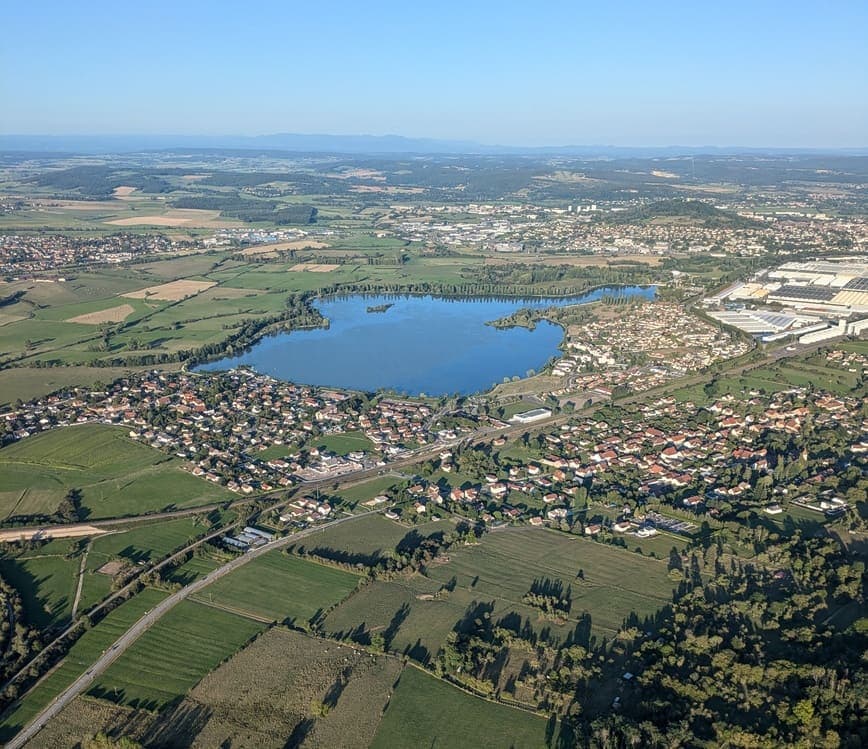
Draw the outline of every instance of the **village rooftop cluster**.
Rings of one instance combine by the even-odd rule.
[[[714,362],[739,356],[751,349],[748,342],[701,320],[677,303],[660,302],[619,309],[617,315],[568,327],[565,355],[553,366],[552,374],[567,378],[569,391],[595,392],[610,397],[614,389],[620,387],[635,391],[643,391],[705,368]]]
[[[443,505],[443,499],[472,511],[489,523],[520,519],[533,525],[567,523],[586,535],[595,536],[603,531],[647,537],[662,531],[691,535],[701,521],[718,524],[745,510],[772,516],[783,514],[785,505],[801,507],[817,513],[818,518],[839,516],[853,500],[835,488],[838,473],[854,465],[862,475],[868,468],[868,421],[860,399],[797,387],[770,395],[751,390],[744,399],[727,394],[699,409],[694,403],[667,397],[621,410],[616,419],[610,414],[582,419],[540,435],[535,442],[537,456],[524,459],[508,458],[473,483],[454,487],[441,483],[434,494],[422,484],[412,489],[417,514],[425,513],[432,500]],[[808,427],[813,431],[833,430],[841,437],[839,456],[817,442],[792,455],[782,448],[791,437],[804,436]],[[445,452],[443,462],[450,465],[454,456]],[[852,364],[845,353],[843,364]]]
[[[246,370],[237,370],[224,375],[199,375],[152,372],[140,378],[119,380],[104,391],[77,388],[19,406],[3,416],[9,438],[21,439],[44,430],[79,423],[102,423],[128,426],[130,437],[189,461],[191,473],[242,494],[273,490],[310,480],[333,478],[349,472],[381,465],[416,448],[459,436],[454,429],[430,430],[432,409],[424,403],[384,399],[361,406],[349,394],[278,381]],[[317,436],[362,431],[373,445],[370,451],[358,451],[342,457],[315,447]]]
[[[584,253],[588,254],[665,255],[673,252],[703,254],[759,256],[770,250],[786,253],[794,250],[824,252],[831,246],[868,247],[868,223],[854,218],[794,215],[788,212],[759,213],[738,211],[745,220],[745,226],[705,226],[692,223],[663,221],[655,222],[626,221],[620,216],[626,211],[643,206],[647,201],[635,200],[566,205],[558,208],[529,204],[394,205],[388,218],[380,220],[379,226],[390,229],[396,236],[434,248],[477,248],[504,253],[518,253],[524,251]]]
[[[34,275],[73,265],[102,264],[119,264],[144,256],[162,254],[175,254],[191,247],[192,243],[169,238],[161,234],[140,234],[120,233],[97,237],[78,237],[53,233],[33,234],[0,234],[0,274],[11,280],[28,279]]]

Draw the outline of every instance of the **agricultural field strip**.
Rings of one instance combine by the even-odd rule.
[[[103,654],[86,673],[78,678],[44,709],[6,745],[6,749],[20,749],[50,721],[59,714],[68,703],[91,687],[97,677],[102,675],[141,635],[177,604],[215,581],[264,554],[314,534],[325,528],[348,522],[375,512],[341,518],[320,526],[310,528],[266,544],[230,561],[202,578],[193,582],[162,601],[142,617]]]
[[[158,300],[162,302],[154,309],[131,321],[128,325],[135,326],[150,320],[154,316],[171,309],[186,302],[195,300],[195,295],[191,297],[185,297],[178,299]],[[99,340],[103,337],[101,333],[87,333],[71,342],[63,342],[46,350],[46,352],[55,352],[67,349],[73,349],[87,343]],[[218,290],[222,285],[227,285],[224,279],[216,278],[208,282],[195,281],[192,283],[209,283],[208,291]],[[119,294],[112,292],[91,301],[92,304],[101,301],[117,300]],[[32,354],[23,356],[22,360],[38,357],[39,351]],[[165,280],[154,277],[158,285],[166,285]],[[49,322],[40,318],[32,317],[24,320]],[[176,278],[176,282],[183,283],[187,277],[183,276]],[[189,276],[201,276],[201,273],[190,273]],[[138,293],[134,290],[126,293]],[[140,281],[148,280],[140,277]],[[120,294],[125,297],[128,294]],[[58,305],[62,307],[67,305]]]
[[[154,565],[148,571],[156,571],[173,562],[181,556],[212,539],[223,534],[238,521],[222,527],[178,551]],[[63,631],[30,661],[23,666],[16,674],[0,687],[4,689],[16,681],[19,676],[34,665],[54,646],[64,639],[75,628],[76,624],[71,624]],[[139,580],[133,579],[123,587],[101,602],[90,611],[90,615],[95,614],[114,601],[130,592]]]
[[[538,576],[550,575],[552,578],[570,580],[574,578],[576,573],[566,571],[564,567],[545,561],[548,557],[541,557],[533,560],[525,560],[528,567],[532,566],[534,574]],[[494,563],[489,565],[489,570],[508,570],[510,565],[515,563],[516,556],[508,549],[493,548],[490,544],[484,548],[484,553],[492,559]],[[642,580],[636,579],[634,585],[627,585],[619,584],[619,586],[631,594],[656,601],[667,600],[667,596],[650,594],[640,588],[643,584]],[[590,557],[600,550],[590,545],[594,543],[581,538],[572,538],[568,537],[565,543],[575,543],[578,554],[584,548]],[[629,552],[611,547],[604,547],[606,551],[623,552],[625,561],[647,560]],[[599,589],[612,588],[611,584],[605,583],[598,584],[575,580],[581,583],[581,589]],[[503,529],[500,534],[520,535],[529,533],[527,529],[522,527]],[[582,559],[578,558],[576,564],[581,567]],[[448,571],[453,569],[447,565],[443,570]],[[585,548],[582,544],[589,544]]]
[[[0,722],[0,733],[6,737],[11,726],[18,725],[27,720],[27,716],[35,716],[43,706],[60,693],[76,678],[86,671],[92,658],[106,649],[117,636],[136,621],[146,609],[165,595],[162,591],[147,588],[138,595],[114,609],[97,625],[88,630],[74,643],[67,656],[49,671],[5,714]]]

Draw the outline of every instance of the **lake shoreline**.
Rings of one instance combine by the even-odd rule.
[[[599,285],[582,293],[559,296],[460,295],[424,293],[394,293],[324,294],[304,300],[311,310],[323,318],[322,325],[286,330],[269,326],[244,350],[198,362],[191,372],[225,371],[242,366],[286,382],[364,392],[390,391],[412,395],[487,392],[506,378],[524,377],[562,355],[566,329],[559,322],[541,317],[533,327],[496,325],[521,310],[543,310],[593,304],[607,294],[654,298],[658,284],[641,285]],[[371,307],[378,308],[388,304],[389,315],[369,314]]]

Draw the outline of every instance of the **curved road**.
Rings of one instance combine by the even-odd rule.
[[[328,528],[380,512],[379,510],[341,518],[324,524],[312,527],[273,541],[243,554],[166,598],[143,616],[129,629],[83,674],[59,695],[13,738],[6,745],[6,749],[20,749],[44,727],[46,723],[58,715],[73,699],[87,690],[95,680],[147,630],[178,603],[261,555]]]
[[[41,712],[15,737],[5,746],[10,749],[20,749],[73,699],[84,691],[144,632],[180,601],[255,558],[263,554],[329,527],[382,511],[378,510],[338,519],[274,541],[238,557],[199,580],[169,596],[139,620],[107,650],[95,664]],[[570,420],[574,414],[565,414],[548,418],[532,424],[506,427],[484,427],[467,436],[418,449],[386,465],[300,484],[289,490],[290,497],[300,490],[307,491],[323,486],[357,482],[404,467],[418,463],[446,448],[482,442],[496,433],[506,437],[534,431]],[[774,349],[759,361],[740,364],[720,372],[740,374],[787,357],[803,354],[830,342],[825,341],[817,344]],[[666,391],[675,387],[682,387],[693,379],[706,379],[709,373],[700,374],[668,383],[660,388],[632,395],[616,402],[626,403],[656,395],[658,390]],[[140,518],[152,520],[205,511],[209,506],[160,513]],[[232,506],[266,498],[288,490],[280,489],[232,502]],[[109,525],[120,521],[112,519],[95,523]],[[286,499],[270,507],[276,507],[291,500]],[[226,532],[225,527],[208,538]],[[600,404],[595,404],[588,411],[594,410]]]

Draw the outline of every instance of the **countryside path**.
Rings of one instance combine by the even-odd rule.
[[[370,511],[361,514],[337,519],[273,541],[243,554],[166,598],[145,614],[112,645],[103,654],[91,667],[59,695],[13,738],[6,745],[6,749],[20,749],[75,698],[87,690],[100,675],[116,660],[146,631],[178,603],[256,558],[271,551],[331,527],[374,514],[379,511]]]

